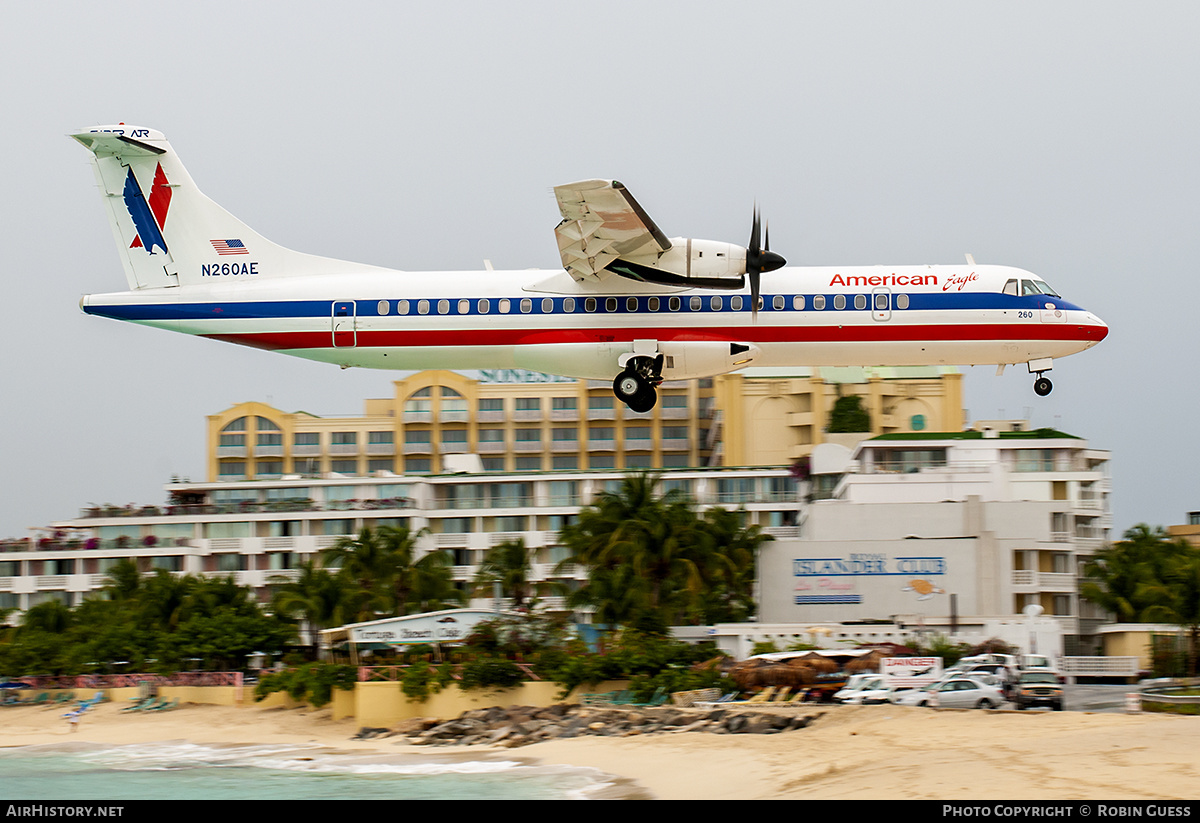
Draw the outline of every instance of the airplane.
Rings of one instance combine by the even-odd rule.
[[[1105,338],[1109,329],[1097,316],[1063,299],[1041,278],[1025,270],[997,265],[948,265],[788,267],[783,257],[771,251],[756,207],[748,246],[665,235],[620,181],[585,180],[553,188],[563,219],[554,230],[564,269],[551,271],[407,272],[304,254],[272,243],[202,194],[161,132],[118,123],[69,135],[92,152],[91,160],[128,281],[129,291],[83,296],[79,306],[88,313],[339,365],[385,369],[522,369],[574,378],[613,381],[614,395],[637,413],[652,410],[662,381],[704,378],[754,366],[998,365],[1026,363],[1040,397],[1050,393],[1052,361],[1090,348]]]

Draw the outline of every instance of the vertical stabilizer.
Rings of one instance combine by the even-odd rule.
[[[267,277],[377,270],[373,267],[295,252],[273,244],[200,192],[161,131],[123,125],[99,127],[70,135],[92,152],[95,173],[131,290]]]

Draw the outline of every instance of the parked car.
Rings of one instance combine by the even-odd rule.
[[[876,704],[888,702],[888,696],[891,689],[888,683],[888,679],[882,675],[872,675],[864,676],[854,675],[848,685],[833,695],[834,702],[849,704]]]
[[[1032,670],[1023,672],[1010,691],[1010,696],[1018,711],[1033,706],[1045,705],[1056,711],[1063,710],[1063,689],[1058,677],[1052,670]]]
[[[894,694],[893,701],[899,705],[930,706],[949,708],[998,708],[1006,702],[1001,689],[980,680],[966,677],[952,677],[922,689]]]

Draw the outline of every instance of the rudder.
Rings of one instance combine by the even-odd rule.
[[[329,263],[336,263],[340,272],[369,270],[375,267],[324,258],[293,251],[268,241],[199,191],[161,131],[123,125],[98,127],[69,135],[92,152],[92,162],[131,291],[268,276],[329,273]]]

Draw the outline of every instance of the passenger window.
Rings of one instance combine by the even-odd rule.
[[[377,305],[377,312],[380,316],[384,316],[388,315],[390,310],[390,306],[389,302],[385,300],[380,300]]]
[[[824,310],[826,305],[826,297],[823,295],[815,295],[813,299],[813,306],[815,310]]]
[[[638,307],[638,301],[636,297],[628,297],[626,303],[626,310],[629,312],[636,312]]]
[[[694,296],[690,298],[690,309],[693,311],[698,311],[702,309],[702,299],[698,296]]]
[[[775,295],[772,300],[772,306],[774,310],[783,310],[785,307],[785,298],[781,295]]]
[[[722,298],[719,296],[712,296],[710,299],[710,308],[714,311],[722,311],[723,302]]]
[[[429,313],[429,300],[419,300],[417,308],[419,314],[424,315]]]
[[[846,306],[846,296],[843,294],[837,294],[834,298],[834,308],[837,310],[844,310]]]
[[[527,298],[523,298],[520,302],[520,309],[521,313],[530,313],[532,309],[532,303],[531,299]]]
[[[668,304],[669,310],[673,312],[679,311],[681,307],[681,299],[675,296],[669,297]]]
[[[575,310],[575,299],[569,297],[563,299],[563,311],[566,313],[573,313]]]
[[[444,299],[438,301],[437,309],[438,313],[443,315],[448,313],[449,309],[449,301]]]
[[[650,312],[656,312],[660,310],[660,301],[658,297],[649,297],[648,300],[648,307]]]
[[[461,299],[458,303],[458,313],[462,315],[469,314],[470,312],[470,301],[466,299]]]
[[[793,309],[798,311],[805,309],[805,298],[801,295],[797,295],[793,297]]]
[[[605,305],[605,310],[610,313],[616,312],[618,307],[618,300],[614,297],[606,298]]]
[[[874,301],[875,309],[881,311],[886,311],[888,308],[888,295],[883,293],[876,293]]]
[[[503,314],[509,313],[511,308],[511,303],[510,299],[506,298],[502,298],[499,302],[499,312]]]
[[[897,294],[895,302],[896,308],[902,310],[909,308],[910,300],[909,295],[905,294]]]
[[[489,313],[490,307],[490,301],[485,298],[479,300],[477,306],[479,314],[485,314]]]
[[[552,298],[543,298],[542,303],[542,313],[552,313],[554,309],[553,300]]]
[[[856,310],[862,310],[866,308],[867,302],[866,296],[862,294],[859,294],[854,296],[854,306]]]
[[[596,311],[597,307],[597,301],[594,297],[589,297],[585,299],[584,305],[585,311],[590,313]]]
[[[731,296],[730,304],[731,310],[736,311],[741,311],[743,306],[743,298],[740,296]]]
[[[397,304],[397,313],[403,315],[407,315],[410,310],[410,305],[408,300],[399,300]]]

